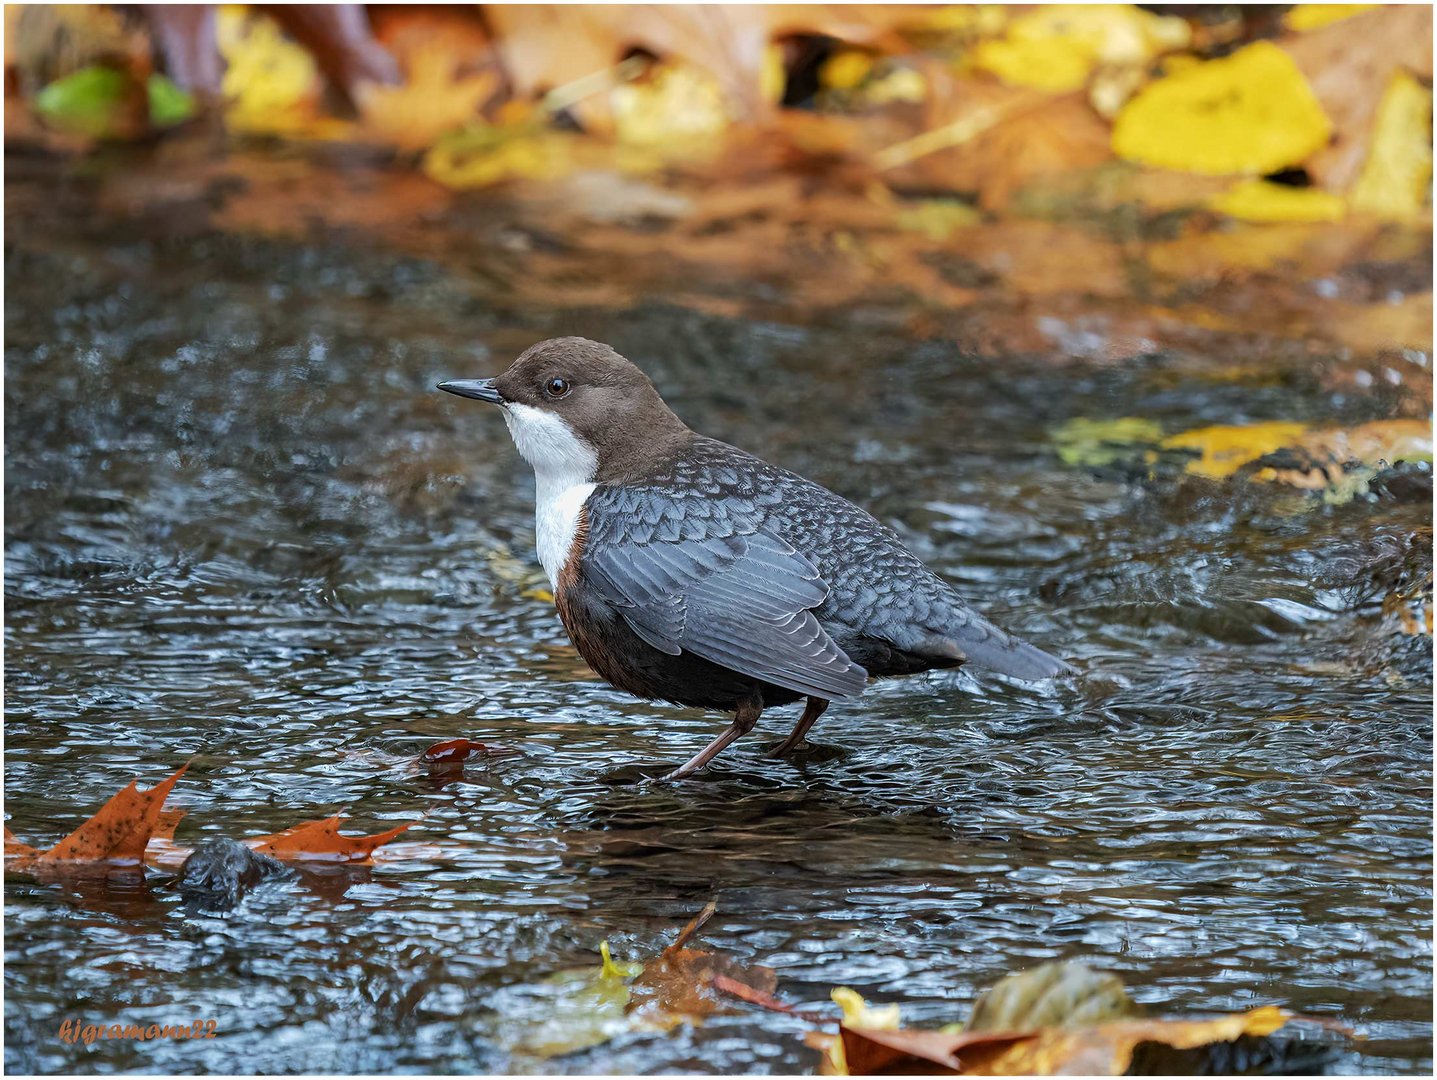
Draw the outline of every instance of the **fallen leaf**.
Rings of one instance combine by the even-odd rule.
[[[498,75],[492,71],[467,76],[459,74],[465,60],[451,52],[443,42],[432,41],[419,48],[408,58],[406,81],[401,85],[392,87],[370,82],[357,89],[356,96],[366,135],[406,151],[426,149],[442,135],[461,128],[477,119],[480,106],[493,96],[499,85]]]
[[[1417,217],[1430,200],[1433,161],[1432,134],[1433,92],[1403,71],[1393,77],[1378,108],[1369,141],[1370,149],[1360,174],[1349,195],[1349,202],[1354,210],[1383,218],[1402,220]]]
[[[986,1063],[1014,1044],[1028,1037],[1022,1034],[1002,1033],[955,1034],[938,1031],[851,1028],[845,1024],[839,1028],[846,1075],[874,1075],[888,1073],[987,1073]]]
[[[1112,133],[1112,147],[1120,157],[1143,164],[1207,174],[1265,174],[1295,165],[1326,144],[1333,127],[1311,86],[1292,57],[1271,42],[1258,41],[1228,56],[1179,70],[1144,87],[1119,112]]]
[[[1308,429],[1305,424],[1281,421],[1245,425],[1215,425],[1183,432],[1164,439],[1160,445],[1167,450],[1197,451],[1197,456],[1186,465],[1188,473],[1219,479],[1231,476],[1245,465],[1292,443]]]
[[[1283,26],[1290,31],[1302,32],[1317,29],[1372,9],[1378,6],[1373,4],[1339,4],[1306,3],[1295,5],[1283,16]]]
[[[629,1000],[628,980],[642,971],[643,964],[614,962],[607,940],[600,945],[601,963],[599,967],[560,972],[544,980],[541,990],[543,1000],[542,1011],[537,1019],[526,1026],[515,1044],[521,1052],[545,1059],[575,1052],[605,1043],[631,1027],[625,1011]]]
[[[1005,207],[1013,193],[1023,186],[1109,161],[1112,156],[1108,127],[1078,92],[1053,97],[1034,90],[1005,87],[990,81],[936,77],[925,114],[926,131],[903,144],[882,150],[873,160],[882,170],[915,161],[914,172],[924,185],[977,194],[981,207],[995,210]]]
[[[1255,475],[1255,479],[1279,482],[1307,490],[1324,491],[1326,501],[1340,504],[1368,491],[1368,483],[1380,467],[1405,462],[1432,462],[1432,427],[1425,421],[1399,419],[1369,422],[1349,429],[1333,428],[1311,431],[1283,446]]]
[[[98,139],[138,139],[149,131],[149,101],[144,84],[129,71],[106,65],[96,65],[81,69],[47,86],[34,97],[35,110],[47,124],[63,132]]]
[[[768,111],[761,92],[768,35],[768,18],[761,6],[631,5],[627,6],[527,4],[486,6],[486,16],[496,31],[498,47],[519,95],[527,96],[540,89],[550,90],[617,64],[626,48],[641,46],[662,59],[680,59],[703,69],[717,79],[730,103],[741,113],[754,118]]]
[[[461,190],[486,187],[514,179],[549,180],[563,176],[573,168],[575,136],[570,133],[551,130],[529,121],[509,126],[480,124],[442,138],[424,155],[422,166],[426,175],[450,188]]]
[[[97,813],[68,836],[37,857],[38,863],[103,861],[121,864],[140,864],[149,840],[158,822],[163,804],[171,789],[187,769],[188,764],[148,791],[140,791],[135,781],[111,798]]]
[[[146,863],[157,866],[172,867],[179,867],[191,853],[190,849],[181,847],[175,844],[174,835],[178,825],[188,812],[182,809],[171,808],[167,809],[162,807],[153,831],[146,846],[144,858]]]
[[[824,1073],[828,1075],[849,1075],[849,1065],[846,1058],[846,1041],[843,1035],[845,1029],[879,1032],[898,1032],[901,1026],[900,1008],[896,1003],[874,1008],[856,991],[848,987],[838,987],[831,991],[830,997],[842,1009],[839,1034],[811,1033],[805,1043],[824,1054]]]
[[[217,13],[216,42],[226,65],[220,89],[226,101],[225,122],[234,131],[261,134],[301,134],[313,129],[319,119],[319,71],[312,54],[283,33],[278,23],[263,13],[233,5],[222,5]]]
[[[1212,1044],[1231,1042],[1245,1036],[1266,1036],[1276,1031],[1288,1021],[1289,1015],[1276,1006],[1265,1006],[1248,1012],[1206,1020],[1133,1020],[1112,1022],[1084,1028],[1048,1028],[1033,1037],[1011,1041],[1007,1047],[985,1046],[981,1060],[974,1061],[976,1047],[958,1051],[966,1072],[980,1072],[990,1075],[1056,1075],[1061,1074],[1124,1075],[1132,1063],[1134,1051],[1141,1043],[1155,1043],[1180,1050],[1195,1049]]]
[[[1072,962],[1049,962],[1025,971],[1007,975],[975,1001],[970,1017],[962,1029],[966,1033],[993,1031],[1006,1032],[1044,1028],[1088,1027],[1133,1016],[1138,1011],[1117,975],[1095,971],[1085,964]]]
[[[1208,206],[1217,212],[1236,219],[1262,223],[1285,222],[1330,222],[1342,220],[1347,206],[1340,196],[1315,188],[1297,187],[1255,179],[1241,182],[1209,201]]]
[[[465,762],[472,759],[517,756],[518,751],[470,740],[465,737],[435,743],[418,756],[417,763],[428,767],[431,772],[461,770]]]
[[[1333,139],[1303,164],[1316,182],[1329,191],[1346,191],[1358,176],[1368,152],[1376,114],[1395,73],[1405,71],[1430,83],[1432,75],[1432,8],[1428,5],[1384,5],[1345,20],[1283,41],[1282,50],[1295,61],[1332,124]]]
[[[39,850],[20,841],[6,825],[4,829],[4,854],[6,858],[15,857],[28,857],[38,855]]]
[[[826,1023],[828,1018],[816,1013],[801,1010],[778,999],[772,993],[722,974],[716,974],[713,978],[714,988],[722,993],[728,994],[746,1002],[768,1010],[802,1018],[814,1023]]]
[[[1153,445],[1162,439],[1162,427],[1155,421],[1139,417],[1123,417],[1112,419],[1074,418],[1052,431],[1050,436],[1062,461],[1067,465],[1082,467],[1101,467],[1135,457],[1135,449]]]
[[[982,42],[973,50],[972,64],[1014,85],[1028,86],[1060,93],[1080,89],[1098,65],[1142,65],[1163,52],[1188,46],[1191,34],[1186,21],[1180,17],[1156,15],[1127,4],[1090,4],[1086,5],[1043,5],[1010,21],[1001,39]]]
[[[714,979],[720,975],[770,995],[776,986],[776,976],[772,969],[760,966],[745,968],[729,958],[713,952],[688,948],[684,945],[715,913],[717,904],[710,902],[657,958],[645,965],[643,973],[630,984],[629,1013],[644,1025],[665,1029],[686,1021],[691,1022],[717,1011],[723,1004],[714,989]]]
[[[283,859],[362,863],[370,862],[375,849],[393,839],[416,823],[410,822],[373,835],[363,836],[342,835],[339,831],[342,815],[336,815],[330,818],[301,823],[279,833],[243,840],[245,845],[260,853]]]

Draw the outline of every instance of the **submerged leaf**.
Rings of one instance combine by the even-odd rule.
[[[1142,417],[1124,417],[1113,419],[1074,418],[1052,431],[1051,437],[1060,458],[1068,466],[1101,467],[1134,457],[1134,448],[1153,445],[1162,439],[1162,428],[1157,422]]]
[[[1197,451],[1197,457],[1187,464],[1187,471],[1194,474],[1219,479],[1233,475],[1243,466],[1292,443],[1307,430],[1306,425],[1294,422],[1275,421],[1248,425],[1214,425],[1177,434],[1165,439],[1160,445],[1165,449]]]
[[[967,1032],[992,1031],[1008,1032],[1049,1027],[1069,1028],[1086,1026],[1129,1017],[1138,1011],[1118,977],[1109,973],[1099,973],[1081,963],[1049,962],[1027,971],[1008,975],[979,997],[963,1030]]]
[[[625,1011],[629,1001],[628,980],[643,970],[643,964],[614,962],[606,940],[600,945],[601,963],[597,969],[591,967],[558,973],[546,979],[538,991],[543,997],[542,1016],[530,1025],[517,1042],[517,1050],[543,1059],[599,1046],[630,1028]]]

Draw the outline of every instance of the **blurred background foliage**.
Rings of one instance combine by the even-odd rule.
[[[6,6],[7,136],[65,143],[149,139],[185,123],[218,122],[230,133],[290,139],[363,142],[385,147],[451,189],[554,178],[601,166],[644,177],[675,169],[722,174],[766,163],[855,190],[881,206],[896,191],[957,199],[910,217],[912,227],[940,232],[964,221],[960,206],[1002,212],[1076,175],[1153,207],[1200,206],[1232,218],[1262,222],[1328,222],[1353,214],[1420,222],[1431,212],[1431,10],[1424,6],[1327,5],[1242,7],[1229,5],[933,6],[910,5],[610,6],[535,5],[448,6]]]

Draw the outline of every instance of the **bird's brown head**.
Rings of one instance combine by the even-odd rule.
[[[636,478],[694,436],[666,405],[651,382],[639,368],[605,344],[577,337],[544,340],[523,352],[503,374],[492,379],[451,381],[438,384],[443,391],[500,405],[517,448],[540,477],[582,483]]]

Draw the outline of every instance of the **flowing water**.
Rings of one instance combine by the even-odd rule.
[[[1342,400],[1296,371],[1249,383],[1206,379],[1160,353],[1118,365],[980,361],[944,341],[914,341],[862,312],[805,326],[704,316],[658,298],[632,309],[513,309],[487,298],[479,272],[317,236],[290,243],[46,213],[10,216],[6,268],[6,814],[26,842],[52,844],[134,777],[146,787],[191,762],[171,801],[189,811],[177,840],[260,835],[346,808],[356,832],[417,820],[409,857],[262,886],[226,917],[187,913],[168,878],[44,881],[13,875],[6,882],[5,1061],[9,1071],[812,1071],[803,1020],[744,1007],[669,1032],[627,1031],[605,1045],[546,1060],[524,1055],[525,1030],[555,1009],[553,972],[596,964],[601,941],[624,959],[651,955],[710,899],[719,909],[700,940],[744,963],[774,967],[784,1000],[819,1009],[837,985],[901,1004],[910,1023],[949,1023],[1002,974],[1058,957],[1116,972],[1153,1011],[1191,1016],[1273,1003],[1352,1026],[1365,1036],[1335,1059],[1346,1070],[1424,1074],[1431,1069],[1431,670],[1427,637],[1396,633],[1360,591],[1373,566],[1431,523],[1428,503],[1395,484],[1379,498],[1336,506],[1273,484],[1211,481],[1170,469],[1064,466],[1048,434],[1072,418],[1153,417],[1167,430],[1263,419],[1360,421],[1380,414],[1376,399]],[[793,720],[778,711],[695,781],[670,787],[640,779],[695,752],[724,722],[717,715],[638,702],[596,681],[569,645],[533,574],[532,480],[493,410],[433,391],[436,380],[496,373],[527,343],[563,332],[602,338],[641,364],[689,423],[820,481],[874,511],[995,620],[1075,662],[1084,677],[1049,687],[954,671],[880,683],[823,717],[810,752],[789,763],[760,756]],[[99,1024],[216,1021],[213,1040],[67,1044],[56,1033],[68,1017]],[[410,764],[431,743],[462,735],[517,752],[442,778]],[[48,179],[11,178],[43,206]]]

